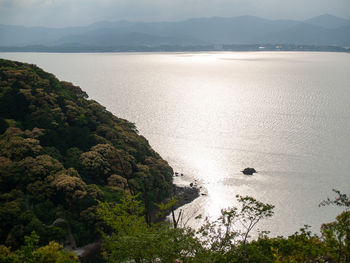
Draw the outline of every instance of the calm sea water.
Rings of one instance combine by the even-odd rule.
[[[200,214],[214,218],[219,215],[220,209],[235,205],[235,194],[250,195],[258,199],[276,205],[274,218],[260,224],[260,229],[270,229],[272,235],[292,234],[305,224],[311,225],[314,232],[318,232],[321,223],[331,221],[340,210],[330,207],[319,208],[318,204],[328,196],[332,196],[332,188],[339,189],[346,193],[350,192],[350,54],[340,53],[305,53],[289,52],[264,53],[242,52],[238,53],[148,53],[64,54],[22,53],[0,53],[0,57],[33,63],[54,74],[59,78],[80,86],[94,99],[118,116],[136,123],[139,130],[176,171],[186,175],[175,179],[177,183],[187,185],[195,180],[203,187],[202,192],[206,194],[184,208],[187,216]],[[246,167],[253,167],[259,171],[253,176],[245,176],[240,171]],[[201,223],[190,219],[189,225],[196,226]]]

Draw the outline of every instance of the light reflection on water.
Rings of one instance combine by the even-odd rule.
[[[350,193],[350,181],[348,172],[350,168],[350,77],[348,70],[350,66],[350,55],[341,53],[253,52],[224,52],[220,53],[191,53],[71,54],[3,53],[0,57],[8,58],[35,63],[64,80],[70,81],[82,87],[89,95],[115,114],[136,123],[139,130],[156,150],[173,166],[174,170],[186,175],[175,179],[177,183],[188,184],[196,179],[206,194],[184,208],[187,214],[198,213],[215,218],[220,214],[220,209],[236,204],[235,194],[251,195],[259,200],[276,205],[274,219],[265,222],[261,228],[271,229],[273,235],[292,233],[305,224],[314,226],[313,230],[318,231],[320,224],[332,220],[338,211],[331,208],[319,208],[318,203],[330,195],[332,187]],[[259,171],[256,175],[248,177],[239,172],[246,167],[254,167]],[[197,221],[193,220],[189,223],[193,226],[198,225]]]

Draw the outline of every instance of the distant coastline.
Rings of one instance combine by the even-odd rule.
[[[0,47],[0,52],[28,52],[51,53],[91,53],[136,52],[201,52],[205,51],[209,52],[226,51],[255,51],[253,52],[260,51],[260,52],[267,51],[295,51],[318,52],[341,52],[350,53],[350,47],[334,46],[301,45],[291,44],[227,44],[219,45],[215,45],[190,45],[186,46],[174,45],[146,46],[147,45],[131,46],[113,46],[109,47],[91,46],[51,46],[37,45],[16,47],[14,46],[4,46]]]
[[[7,25],[0,25],[0,52],[44,52],[67,53],[124,52],[179,52],[214,51],[293,51],[350,52],[350,20],[328,14],[324,14],[304,20],[292,20],[286,19],[274,20],[248,15],[232,17],[206,17],[189,19],[175,22],[143,22],[121,21],[108,21],[98,22],[85,26],[60,28],[38,27]]]

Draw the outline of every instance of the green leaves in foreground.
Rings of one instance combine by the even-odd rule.
[[[205,224],[197,231],[187,228],[175,228],[173,224],[164,223],[148,225],[145,220],[142,203],[135,197],[125,195],[120,204],[114,204],[100,203],[98,211],[99,216],[105,224],[103,234],[105,239],[103,256],[109,262],[125,262],[129,261],[142,262],[173,262],[177,260],[184,262],[206,263],[237,262],[269,262],[273,263],[296,262],[335,262],[344,263],[350,261],[350,214],[348,210],[348,199],[346,195],[336,192],[338,196],[334,201],[328,199],[328,203],[346,207],[345,211],[338,215],[334,222],[322,225],[321,230],[321,237],[309,232],[309,225],[302,228],[297,232],[287,237],[268,237],[265,233],[255,240],[250,240],[249,236],[260,221],[272,217],[274,206],[263,203],[249,196],[236,196],[239,206],[221,210],[221,216],[213,222],[206,218]],[[159,206],[167,208],[174,204],[172,199],[169,204]]]
[[[253,198],[254,197],[236,195],[236,197],[240,207],[235,207],[221,210],[221,215],[216,221],[210,222],[207,218],[205,224],[199,229],[199,233],[202,237],[203,245],[209,249],[212,260],[211,262],[227,262],[234,258],[241,262],[247,261],[247,250],[246,243],[248,242],[249,236],[252,230],[261,219],[272,217],[273,213],[273,205],[263,203]]]
[[[153,262],[157,259],[161,259],[165,262],[172,262],[173,260],[182,258],[184,259],[188,258],[200,248],[200,243],[194,235],[194,231],[190,229],[177,229],[173,228],[167,223],[148,225],[143,214],[144,209],[141,201],[138,201],[135,196],[125,195],[119,204],[99,203],[98,216],[105,222],[106,226],[102,233],[105,240],[103,247],[104,250],[103,255],[108,262],[122,262],[130,260],[134,260],[137,262]]]
[[[111,262],[121,262],[129,260],[134,260],[137,262],[153,262],[156,260],[162,260],[162,262],[172,262],[173,260],[180,259],[184,262],[222,262],[230,252],[239,248],[239,257],[244,258],[246,249],[245,246],[250,232],[259,221],[263,218],[271,217],[273,214],[273,206],[266,204],[260,202],[251,197],[246,197],[236,196],[241,205],[241,209],[234,208],[222,210],[222,215],[217,221],[211,222],[207,221],[205,225],[197,232],[189,228],[177,228],[170,224],[164,223],[148,225],[145,219],[143,205],[137,198],[126,194],[119,204],[99,203],[98,216],[103,220],[106,225],[102,232],[105,242],[103,246],[104,250],[103,254],[105,259]],[[241,224],[240,228],[236,226],[237,221]],[[243,225],[244,230],[241,230]]]
[[[259,201],[251,197],[236,196],[240,206],[222,210],[222,215],[215,221],[211,222],[207,219],[205,224],[197,231],[187,228],[176,228],[171,223],[147,224],[145,219],[144,206],[137,196],[133,196],[126,194],[118,204],[100,202],[97,211],[98,218],[102,219],[101,232],[105,240],[103,244],[103,257],[108,262],[175,262],[208,263],[264,262],[276,263],[299,262],[335,262],[343,263],[350,262],[350,215],[347,204],[345,210],[337,216],[335,221],[321,225],[321,237],[311,233],[308,225],[288,237],[281,236],[272,238],[261,234],[257,240],[250,240],[249,236],[254,227],[263,219],[273,216],[273,206]],[[57,242],[51,242],[47,245],[38,248],[38,236],[34,233],[25,237],[25,245],[13,252],[8,247],[0,246],[0,262],[29,262],[56,263],[65,262],[69,263],[76,262],[77,258],[72,254],[66,251]],[[173,204],[174,200],[170,200],[170,204],[161,206],[166,208]],[[347,200],[347,196],[342,194],[343,200]]]
[[[345,207],[345,211],[344,211],[337,216],[335,221],[325,224],[321,225],[321,232],[330,255],[339,262],[350,262],[350,199],[346,194],[342,194],[340,191],[333,189],[337,196],[333,201],[329,198],[321,203],[320,206],[329,205],[335,205],[341,207]]]
[[[74,263],[78,262],[78,258],[74,254],[63,249],[63,246],[57,243],[52,241],[46,246],[38,247],[39,237],[33,231],[30,236],[25,236],[25,240],[24,244],[21,248],[14,252],[13,252],[8,248],[4,246],[0,245],[0,262],[5,263]]]

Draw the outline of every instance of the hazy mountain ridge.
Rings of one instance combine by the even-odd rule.
[[[324,15],[319,16],[303,21],[306,23],[322,27],[330,29],[338,28],[344,26],[350,26],[350,20],[345,19],[334,16],[328,14],[324,14]]]
[[[152,47],[164,45],[177,45],[181,46],[198,45],[233,44],[294,44],[322,46],[320,45],[350,46],[350,21],[330,15],[323,15],[303,21],[287,20],[270,20],[252,16],[243,16],[227,18],[219,17],[197,18],[176,22],[151,22],[145,23],[139,22],[117,21],[112,22],[106,21],[97,22],[85,27],[57,28],[13,26],[0,25],[0,47],[18,47],[32,45],[39,45],[51,47],[57,46],[92,47],[148,46]]]

